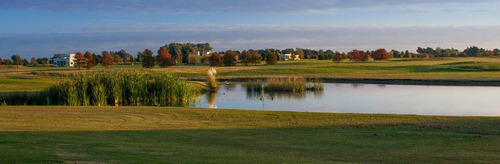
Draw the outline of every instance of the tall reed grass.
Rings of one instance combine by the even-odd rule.
[[[107,71],[91,73],[81,73],[71,77],[71,78],[58,83],[39,93],[27,104],[20,99],[25,95],[19,94],[12,96],[8,96],[6,104],[11,105],[56,105],[79,106],[136,106],[140,105],[149,106],[164,106],[169,105],[182,106],[186,106],[189,101],[196,99],[200,94],[199,90],[194,89],[185,81],[180,79],[176,76],[169,74],[162,74],[158,73],[154,74],[141,72],[130,70],[115,70],[113,71]]]
[[[305,78],[270,78],[264,83],[260,82],[262,81],[251,82],[247,84],[247,91],[261,91],[261,90],[265,92],[286,92],[299,93],[307,91],[321,91],[324,89],[323,85],[319,82],[312,83],[308,83]]]

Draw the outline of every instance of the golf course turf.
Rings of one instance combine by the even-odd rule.
[[[0,108],[0,163],[13,162],[19,163],[34,162],[97,162],[113,163],[136,162],[144,163],[157,162],[182,163],[324,163],[347,162],[465,162],[499,163],[500,159],[500,117],[454,117],[374,114],[347,114],[263,111],[210,109],[143,107],[93,107],[31,106],[5,106]]]

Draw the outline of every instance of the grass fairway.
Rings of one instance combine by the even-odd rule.
[[[347,162],[416,162],[459,162],[470,163],[475,162],[500,163],[500,117],[447,117],[400,115],[335,114],[231,110],[141,107],[43,107],[5,106],[0,108],[0,163],[85,162],[128,163],[136,162],[145,163],[158,162],[181,163],[324,163]]]

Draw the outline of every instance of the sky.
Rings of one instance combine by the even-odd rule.
[[[84,0],[0,0],[0,58],[10,58],[14,53],[26,57],[49,57],[57,53],[71,53],[88,51],[99,54],[103,51],[116,51],[123,49],[132,54],[148,49],[157,50],[160,46],[173,42],[210,42],[216,51],[273,48],[281,49],[298,47],[316,49],[331,49],[335,51],[348,51],[354,49],[375,49],[380,48],[415,51],[417,47],[436,47],[464,49],[469,46],[477,46],[489,49],[500,48],[500,0],[316,0]]]

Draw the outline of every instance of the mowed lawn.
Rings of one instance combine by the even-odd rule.
[[[2,106],[0,110],[0,163],[53,163],[58,162],[81,163],[152,163],[156,162],[179,163],[325,163],[348,162],[387,163],[421,163],[425,162],[442,163],[456,162],[469,163],[500,163],[500,117],[449,117],[402,115],[344,114],[285,112],[234,110],[174,108],[144,107],[112,107]]]

